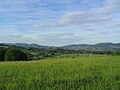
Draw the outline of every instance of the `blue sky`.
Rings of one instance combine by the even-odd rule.
[[[71,44],[92,44],[104,42],[109,42],[120,43],[120,0],[0,0],[0,42],[3,43],[34,43],[42,45],[59,46],[61,46]]]

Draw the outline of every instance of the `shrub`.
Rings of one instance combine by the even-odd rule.
[[[13,49],[9,49],[6,53],[5,61],[19,61],[23,60],[21,61],[28,60],[27,55],[21,51],[19,50]]]
[[[0,61],[4,61],[5,59],[6,50],[4,49],[0,49]]]
[[[113,55],[120,55],[120,50],[118,50],[114,52]]]

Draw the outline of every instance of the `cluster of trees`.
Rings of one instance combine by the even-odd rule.
[[[4,49],[0,49],[0,61],[4,61],[5,60],[6,50]]]
[[[97,50],[99,51],[95,50],[89,50],[84,52],[89,54],[90,53],[95,54],[108,55],[113,54],[113,51],[107,50]]]
[[[40,49],[30,48],[27,50],[26,51],[28,55],[28,59],[31,60],[38,60],[42,59],[47,58],[58,56],[65,54],[82,54],[82,51],[80,50],[67,50],[58,48],[56,49]]]
[[[1,47],[0,52],[0,61],[21,61],[22,59],[22,61],[26,60],[24,61],[28,60],[27,55],[23,52],[19,50],[15,49],[3,49],[5,48],[2,49]]]
[[[120,55],[120,50],[117,50],[113,52],[113,55]]]
[[[120,55],[120,50],[112,51],[114,50],[81,50],[83,49],[79,50],[71,50],[58,48],[54,49],[42,49],[28,48],[30,49],[26,48],[13,46],[7,46],[5,47],[0,47],[0,61],[19,61],[34,60],[38,60],[42,59],[47,58],[58,56],[65,54],[90,54],[88,53],[99,54],[114,55]]]

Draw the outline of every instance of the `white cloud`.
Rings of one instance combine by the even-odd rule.
[[[65,14],[61,16],[62,17],[56,20],[49,20],[48,22],[40,24],[35,24],[33,28],[38,29],[46,28],[57,27],[72,26],[76,26],[85,25],[87,26],[88,24],[92,24],[107,23],[107,25],[110,20],[110,22],[114,19],[112,15],[113,14],[119,11],[120,11],[120,0],[106,0],[105,4],[100,8],[90,10],[82,11],[78,11],[66,13]]]
[[[0,24],[1,24],[5,25],[5,28],[3,26],[0,36],[0,41],[9,42],[19,42],[36,43],[46,45],[54,45],[59,46],[68,44],[79,43],[94,43],[106,41],[118,41],[119,35],[120,34],[119,30],[120,20],[118,20],[119,16],[115,17],[114,14],[118,13],[120,9],[120,0],[106,0],[103,5],[99,5],[97,8],[93,6],[93,7],[89,9],[87,5],[91,4],[91,6],[96,3],[97,0],[84,0],[80,0],[86,4],[87,2],[86,8],[82,9],[81,10],[82,6],[72,9],[76,4],[73,2],[76,0],[64,0],[64,3],[63,0],[42,0],[46,2],[40,4],[43,4],[39,6],[39,3],[41,0],[34,0],[36,1],[30,0],[23,0],[17,1],[19,0],[14,0],[15,2],[11,4],[8,4],[12,1],[4,0],[2,1],[6,1],[7,4],[5,6],[1,4],[0,5],[0,12],[3,12],[1,18],[0,17],[1,21],[3,18],[3,23],[2,20]],[[32,31],[30,25],[26,27],[25,24],[34,24],[32,27]],[[9,24],[14,25],[7,27],[6,25]],[[23,24],[23,26],[22,27],[17,24]],[[68,7],[70,6],[69,10],[67,9],[66,8]],[[64,11],[64,6],[66,6]],[[32,33],[28,33],[28,31],[30,32]],[[99,0],[98,1],[100,4]],[[54,33],[57,32],[59,33]],[[92,1],[92,5],[91,2]]]
[[[98,12],[107,14],[111,14],[116,12],[120,12],[120,0],[106,0],[105,5],[101,8],[100,8]]]

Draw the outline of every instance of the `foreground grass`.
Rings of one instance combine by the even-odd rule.
[[[19,62],[1,62],[0,65],[0,90],[120,90],[120,57],[107,56],[101,57],[103,56],[97,57],[99,56],[91,58],[87,57],[69,58],[56,58],[43,60],[39,61]]]

